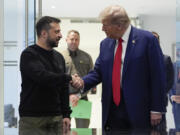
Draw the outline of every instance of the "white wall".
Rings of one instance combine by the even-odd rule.
[[[180,42],[180,21],[177,21],[176,24],[176,29],[177,27],[176,32],[176,42]]]
[[[0,134],[3,135],[3,124],[4,126],[3,122],[4,116],[3,117],[4,112],[3,105],[4,107],[3,98],[4,100],[3,95],[4,95],[3,92],[3,27],[4,29],[3,23],[4,25],[3,18],[4,16],[3,15],[4,7],[3,0],[0,0]]]
[[[130,15],[136,15],[140,13],[151,14],[151,13],[160,14],[171,14],[173,13],[176,6],[176,1],[174,0],[127,0],[46,0],[41,2],[43,2],[42,6],[43,12],[43,13],[49,15],[59,17],[59,16],[64,17],[97,17],[99,14],[101,10],[110,5],[114,5],[119,4],[125,8]]]
[[[176,41],[176,19],[175,14],[174,12],[174,16],[166,16],[150,15],[140,15],[140,19],[142,22],[143,29],[145,29],[151,31],[156,31],[160,36],[160,40],[162,49],[165,55],[166,54],[171,56],[171,57],[173,56],[172,51],[172,43],[173,45]]]

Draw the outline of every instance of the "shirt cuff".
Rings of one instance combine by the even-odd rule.
[[[151,113],[158,114],[165,114],[165,112],[161,112],[151,111]]]
[[[76,95],[76,97],[77,95],[80,100],[82,96],[81,93],[77,93]]]

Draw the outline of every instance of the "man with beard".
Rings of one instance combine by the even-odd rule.
[[[58,45],[59,41],[62,37],[60,26],[59,27],[60,20],[56,18],[46,16],[43,17],[37,22],[36,27],[37,32],[38,40],[36,44],[28,47],[22,52],[21,57],[20,64],[20,68],[22,79],[22,90],[20,96],[20,101],[19,112],[20,116],[19,127],[20,134],[23,133],[25,129],[44,128],[58,128],[62,133],[62,127],[67,130],[70,126],[70,115],[71,111],[69,107],[69,100],[68,85],[74,77],[69,75],[65,74],[65,62],[63,56],[59,53],[52,48],[59,46]]]

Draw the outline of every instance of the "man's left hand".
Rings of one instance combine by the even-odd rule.
[[[180,96],[178,95],[173,95],[172,97],[171,95],[171,100],[177,103],[178,104],[180,104]]]
[[[70,99],[70,101],[72,105],[72,107],[74,107],[78,105],[79,97],[77,95],[73,94],[72,93],[69,97]]]
[[[160,124],[160,123],[162,119],[162,114],[160,113],[154,113],[152,111],[150,115],[152,116],[150,116],[151,120],[151,124],[152,126],[156,126],[156,125]]]

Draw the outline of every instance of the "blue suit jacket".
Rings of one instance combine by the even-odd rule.
[[[180,91],[180,78],[178,76],[180,67],[180,63],[178,60],[174,65],[174,74],[175,72],[174,77],[174,83],[173,87],[169,92],[170,100],[172,104],[172,107],[174,119],[176,130],[176,132],[180,132],[180,116],[179,118],[180,110],[180,104],[177,103],[171,100],[171,96],[174,95],[179,95]]]
[[[169,97],[171,104],[172,102],[173,108],[172,107],[174,113],[175,111],[175,106],[177,103],[172,101],[171,98],[171,96],[176,95],[180,95],[178,94],[180,90],[180,83],[179,85],[180,81],[180,78],[178,77],[180,66],[180,62],[175,62],[173,66],[174,68],[174,81],[173,86],[170,90],[169,93]]]
[[[163,55],[157,40],[153,35],[149,32],[132,27],[131,30],[127,47],[124,61],[123,65],[122,82],[121,86],[123,91],[123,94],[126,106],[130,121],[133,127],[139,128],[143,128],[150,127],[150,111],[164,112],[166,111],[165,106],[165,68],[163,60]],[[94,69],[88,75],[83,78],[85,85],[84,89],[85,91],[96,85],[102,81],[102,125],[104,129],[108,117],[110,106],[111,101],[112,103],[112,74],[114,55],[114,51],[116,40],[110,38],[106,38],[101,42],[100,49],[100,53],[96,61]]]

